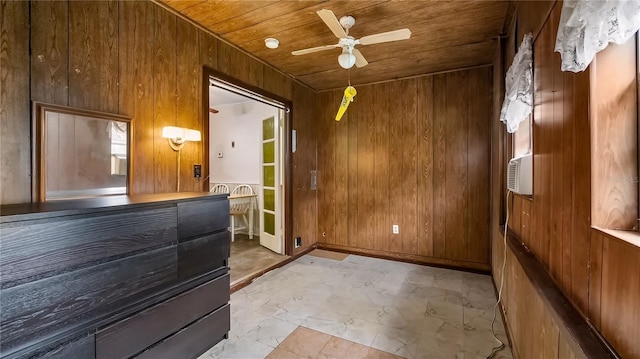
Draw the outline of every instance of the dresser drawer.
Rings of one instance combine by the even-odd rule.
[[[181,242],[191,238],[200,236],[227,229],[229,225],[229,200],[222,198],[214,200],[191,201],[178,204],[178,238]]]
[[[168,359],[185,358],[183,359],[195,358],[220,341],[225,337],[230,329],[230,307],[228,304],[223,307],[208,315],[154,346],[136,357],[138,359]]]
[[[229,274],[222,276],[145,310],[107,327],[99,331],[96,336],[96,358],[101,359],[127,358],[132,356],[168,336],[183,328],[204,315],[228,303],[229,299]],[[174,358],[184,357],[179,355]]]
[[[182,243],[178,244],[178,275],[180,279],[184,279],[202,274],[227,265],[227,260],[229,256],[230,244],[229,232],[225,231],[195,239]]]

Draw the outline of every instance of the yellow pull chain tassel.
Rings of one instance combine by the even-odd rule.
[[[348,107],[350,102],[353,102],[353,98],[356,96],[357,92],[355,88],[351,86],[349,86],[344,90],[344,95],[337,113],[335,119],[336,121],[340,121],[342,117],[346,111]]]

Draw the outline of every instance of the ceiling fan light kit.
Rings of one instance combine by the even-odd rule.
[[[348,69],[354,66],[356,62],[356,56],[352,54],[350,50],[346,48],[344,48],[341,55],[338,56],[338,62],[340,66],[346,69]]]
[[[369,64],[362,54],[354,47],[357,45],[368,45],[394,41],[410,39],[411,32],[408,28],[365,36],[359,39],[349,36],[349,29],[355,25],[355,18],[351,16],[342,16],[339,21],[331,10],[322,9],[316,12],[327,26],[339,40],[337,44],[317,47],[294,51],[293,50],[292,55],[301,55],[337,48],[342,48],[342,52],[338,57],[338,62],[341,67],[348,69],[354,66],[360,68]]]

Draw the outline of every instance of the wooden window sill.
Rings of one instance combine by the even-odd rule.
[[[617,230],[601,228],[593,225],[593,228],[610,236],[624,241],[629,243],[635,246],[640,248],[640,232],[633,231]]]

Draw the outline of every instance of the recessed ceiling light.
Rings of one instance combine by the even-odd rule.
[[[277,39],[273,38],[269,38],[265,39],[265,45],[267,48],[274,49],[278,48],[279,44],[279,42]]]

